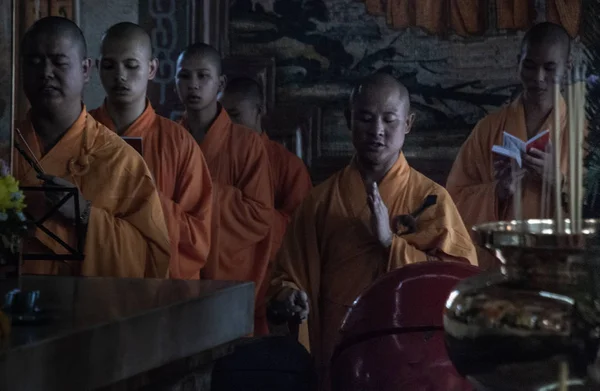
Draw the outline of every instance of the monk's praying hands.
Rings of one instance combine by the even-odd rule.
[[[92,204],[84,198],[80,191],[78,191],[76,196],[78,197],[79,205],[79,216],[76,216],[75,203],[75,198],[71,197],[62,205],[58,208],[58,212],[66,219],[72,221],[79,219],[83,224],[87,224],[89,215],[89,210]],[[76,186],[68,181],[61,178],[50,175],[40,175],[39,178],[43,180],[46,186],[70,188],[76,188]],[[45,193],[47,200],[53,205],[55,205],[61,201],[69,192],[51,191]]]
[[[392,243],[393,233],[391,229],[388,209],[382,199],[377,185],[374,181],[371,185],[367,185],[367,201],[372,214],[371,217],[371,229],[373,233],[385,248],[389,248]]]

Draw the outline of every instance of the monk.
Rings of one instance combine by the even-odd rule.
[[[343,317],[356,298],[380,275],[410,263],[432,260],[449,260],[476,263],[475,248],[452,200],[444,189],[409,166],[402,152],[405,136],[411,129],[415,117],[410,111],[409,95],[405,87],[390,75],[378,73],[367,78],[353,90],[347,115],[356,153],[349,165],[315,188],[298,209],[288,229],[278,256],[269,296],[289,316],[309,319],[300,328],[300,340],[314,354],[323,389],[328,389],[327,371]],[[416,220],[403,227],[398,216],[413,213],[433,197],[434,201]]]
[[[222,73],[221,56],[215,49],[208,45],[197,43],[184,50],[177,60],[176,85],[179,96],[186,108],[186,114],[182,120],[183,124],[200,145],[205,157],[213,180],[214,196],[211,247],[207,264],[202,271],[202,277],[208,279],[254,281],[257,293],[261,291],[268,265],[271,249],[272,221],[274,200],[267,152],[259,135],[246,127],[233,123],[227,113],[217,101],[217,97],[223,90],[226,80]],[[267,334],[266,314],[262,298],[257,296],[255,335]]]
[[[89,115],[81,100],[83,89],[89,78],[92,61],[88,58],[84,36],[76,24],[63,17],[49,17],[38,20],[25,34],[21,46],[24,89],[31,106],[26,119],[20,126],[15,138],[25,153],[15,153],[15,173],[22,186],[39,186],[43,183],[48,186],[75,188],[81,211],[76,213],[74,198],[60,207],[54,217],[43,225],[70,246],[75,247],[78,233],[84,241],[85,260],[73,262],[25,261],[24,273],[45,274],[67,274],[89,276],[135,277],[163,277],[167,275],[170,253],[168,234],[158,194],[150,173],[141,156],[119,137]],[[38,229],[25,246],[25,253],[45,253],[66,254],[67,250],[52,238]],[[29,214],[35,219],[42,217],[48,209],[46,204],[56,204],[66,193],[60,192],[45,192],[45,197],[33,192],[26,194]],[[43,173],[34,170],[36,160]],[[80,232],[76,230],[76,222],[83,228]]]
[[[307,169],[302,160],[279,143],[271,140],[263,129],[262,124],[263,113],[265,112],[261,87],[255,80],[248,78],[238,78],[227,82],[224,93],[220,101],[224,108],[230,116],[233,122],[243,125],[255,131],[260,135],[268,154],[272,177],[271,176],[275,202],[273,225],[273,245],[271,251],[271,260],[277,254],[287,227],[295,210],[312,189],[312,182]]]
[[[141,27],[134,23],[124,22],[110,27],[102,39],[101,56],[98,62],[100,78],[107,95],[103,105],[89,114],[122,137],[142,137],[143,156],[156,182],[170,237],[171,247],[170,278],[199,279],[201,269],[206,265],[210,247],[212,204],[212,185],[209,171],[202,152],[192,136],[180,125],[166,118],[157,115],[146,96],[148,81],[153,79],[158,69],[158,60],[152,56],[151,39]]]
[[[550,140],[561,143],[561,160],[563,174],[567,168],[568,154],[566,105],[561,97],[559,108],[554,106],[553,92],[554,80],[563,80],[570,65],[570,36],[561,26],[551,23],[540,23],[531,28],[524,36],[518,58],[518,69],[523,91],[513,102],[479,121],[459,152],[448,178],[447,189],[453,198],[467,227],[486,222],[514,219],[513,197],[518,181],[522,181],[522,217],[526,219],[551,217],[551,215],[542,215],[541,205],[543,181],[547,181],[548,194],[554,194],[553,184],[554,173],[543,176],[545,163],[553,169],[551,148],[541,150],[533,148],[523,156],[523,168],[513,171],[511,161],[491,151],[493,145],[502,145],[503,132],[509,133],[525,141],[546,130],[552,135],[554,110],[560,110],[561,132],[560,140]],[[478,248],[481,266],[487,268],[497,266],[497,261],[482,248]]]

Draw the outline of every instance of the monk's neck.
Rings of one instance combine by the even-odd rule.
[[[106,106],[108,113],[114,125],[115,125],[116,133],[120,135],[124,134],[127,130],[143,113],[146,108],[146,99],[130,103],[131,104],[114,103],[107,99]]]
[[[370,183],[374,182],[376,183],[380,183],[393,166],[399,157],[399,153],[395,159],[389,159],[384,161],[378,162],[370,162],[362,160],[357,156],[356,160],[356,164],[361,176],[365,182]]]
[[[65,105],[67,109],[62,109],[60,113],[52,113],[44,111],[38,111],[32,108],[31,111],[31,119],[33,127],[41,142],[44,151],[49,151],[75,123],[81,114],[82,109],[82,105],[80,102],[76,105]]]
[[[188,123],[189,131],[199,144],[201,143],[215,120],[218,117],[219,109],[216,102],[201,110],[187,111]]]
[[[530,138],[536,135],[539,129],[553,110],[553,103],[546,103],[532,102],[528,100],[524,100],[523,105],[524,109],[527,134],[528,138]]]

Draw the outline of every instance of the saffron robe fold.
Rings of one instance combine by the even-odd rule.
[[[19,127],[33,153],[47,174],[63,178],[77,186],[82,194],[92,204],[85,240],[85,258],[83,262],[25,261],[23,268],[23,273],[42,274],[70,274],[87,276],[134,277],[165,277],[168,271],[170,248],[167,230],[158,194],[150,173],[141,156],[122,139],[91,117],[83,106],[80,116],[54,147],[45,152],[34,130],[30,116]],[[66,255],[66,250],[42,231],[36,230],[35,236],[26,241],[25,251],[29,253],[52,252]],[[21,186],[41,186],[35,171],[20,154],[15,153],[15,174]],[[74,248],[76,235],[73,224],[57,216],[43,224],[50,230]],[[27,210],[36,219],[46,213],[45,200],[41,193],[28,192],[26,196]]]
[[[258,134],[243,126],[233,123],[224,109],[219,106],[219,113],[200,145],[208,165],[213,183],[213,209],[211,247],[206,267],[201,272],[202,278],[217,280],[253,281],[257,292],[261,292],[269,261],[271,247],[273,211],[274,200],[267,152]],[[266,317],[263,311],[256,310],[255,332],[260,334],[266,331]],[[189,129],[187,118],[183,117],[182,124]],[[257,303],[263,301],[257,296]]]
[[[274,259],[278,251],[284,236],[287,227],[295,210],[312,190],[312,181],[304,162],[294,154],[287,150],[284,146],[279,143],[269,139],[267,134],[263,132],[261,136],[268,155],[271,171],[271,178],[274,197],[273,243],[271,251],[271,259]]]
[[[157,115],[148,100],[145,110],[140,117],[129,126],[122,136],[135,137],[142,137],[143,156],[156,182],[169,234],[171,245],[170,278],[200,279],[200,271],[206,264],[210,248],[212,205],[212,184],[209,171],[203,153],[193,137],[180,125],[164,117]],[[89,113],[110,129],[116,132],[116,127],[109,114],[105,104]]]
[[[298,209],[289,227],[278,255],[268,297],[274,297],[286,286],[305,291],[309,299],[310,312],[307,323],[303,324],[300,331],[300,340],[315,356],[318,369],[323,379],[326,374],[344,315],[358,296],[382,274],[410,263],[426,261],[429,255],[447,255],[476,264],[475,248],[454,204],[445,189],[410,167],[401,153],[397,161],[379,184],[379,191],[392,219],[399,215],[412,213],[420,207],[428,195],[437,195],[437,203],[424,211],[417,221],[416,233],[402,235],[398,232],[394,235],[390,250],[384,249],[370,229],[371,212],[367,202],[367,196],[361,175],[353,163],[315,188]]]
[[[515,136],[524,141],[528,138],[522,97],[517,99],[498,111],[480,120],[460,150],[449,175],[446,187],[455,202],[465,224],[469,229],[478,224],[495,221],[510,220],[515,218],[512,199],[501,204],[496,194],[497,181],[495,180],[493,167],[494,155],[491,150],[493,145],[502,145],[504,131]],[[526,176],[522,182],[522,210],[524,219],[548,218],[552,215],[542,215],[541,207],[542,191],[542,181]],[[566,105],[562,97],[560,102],[561,150],[561,169],[564,174],[568,166],[568,141]],[[554,123],[552,111],[542,125],[536,130],[536,134],[549,129],[552,139]],[[482,263],[496,263],[483,248],[478,248]],[[552,214],[551,205],[548,209]],[[554,201],[550,199],[552,205]]]

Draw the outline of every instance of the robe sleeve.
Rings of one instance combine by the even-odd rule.
[[[272,254],[274,258],[280,246],[287,227],[295,211],[312,190],[312,182],[304,163],[298,158],[285,150],[286,155],[281,157],[288,161],[273,162],[273,164],[282,164],[283,166],[280,171],[279,178],[276,179],[277,183],[275,194],[275,209],[273,224],[273,245]]]
[[[454,202],[465,224],[469,228],[480,223],[491,221],[497,221],[499,217],[499,203],[496,194],[497,183],[492,176],[490,164],[490,148],[483,135],[489,135],[493,130],[485,119],[479,122],[461,148],[451,170],[447,182],[446,187]]]
[[[208,168],[201,151],[197,145],[189,144],[185,151],[181,151],[176,192],[173,199],[160,193],[160,197],[171,241],[172,253],[171,262],[169,270],[171,278],[197,278],[202,267],[206,264],[210,248],[212,208],[212,184]]]
[[[244,249],[262,240],[270,234],[271,224],[273,217],[273,194],[267,153],[260,139],[256,138],[255,142],[247,149],[250,155],[241,161],[245,162],[235,186],[214,182],[213,185],[216,192],[215,202],[219,203],[221,212],[220,229],[228,240],[225,245],[232,252]]]
[[[311,345],[309,340],[308,329],[309,323],[313,334],[309,337],[319,339],[318,334],[320,329],[319,324],[318,298],[320,294],[321,276],[321,258],[319,250],[319,226],[315,203],[310,195],[304,203],[299,207],[287,229],[283,242],[274,264],[270,287],[267,296],[268,300],[274,297],[287,287],[306,292],[309,299],[309,307],[310,315],[308,321],[301,324],[299,341],[309,350]]]
[[[103,209],[92,206],[87,231],[85,251],[86,256],[82,268],[82,274],[88,276],[103,276],[137,278],[149,277],[154,278],[166,278],[169,263],[170,251],[167,233],[164,225],[164,221],[160,221],[162,213],[157,193],[141,205],[129,216],[117,217]]]
[[[388,259],[387,272],[410,263],[427,261],[429,255],[445,255],[477,265],[477,257],[475,248],[469,235],[452,201],[445,191],[439,193],[436,205],[425,211],[417,220],[417,229],[415,233],[400,236],[396,233],[393,237]],[[442,260],[448,257],[441,256]]]

